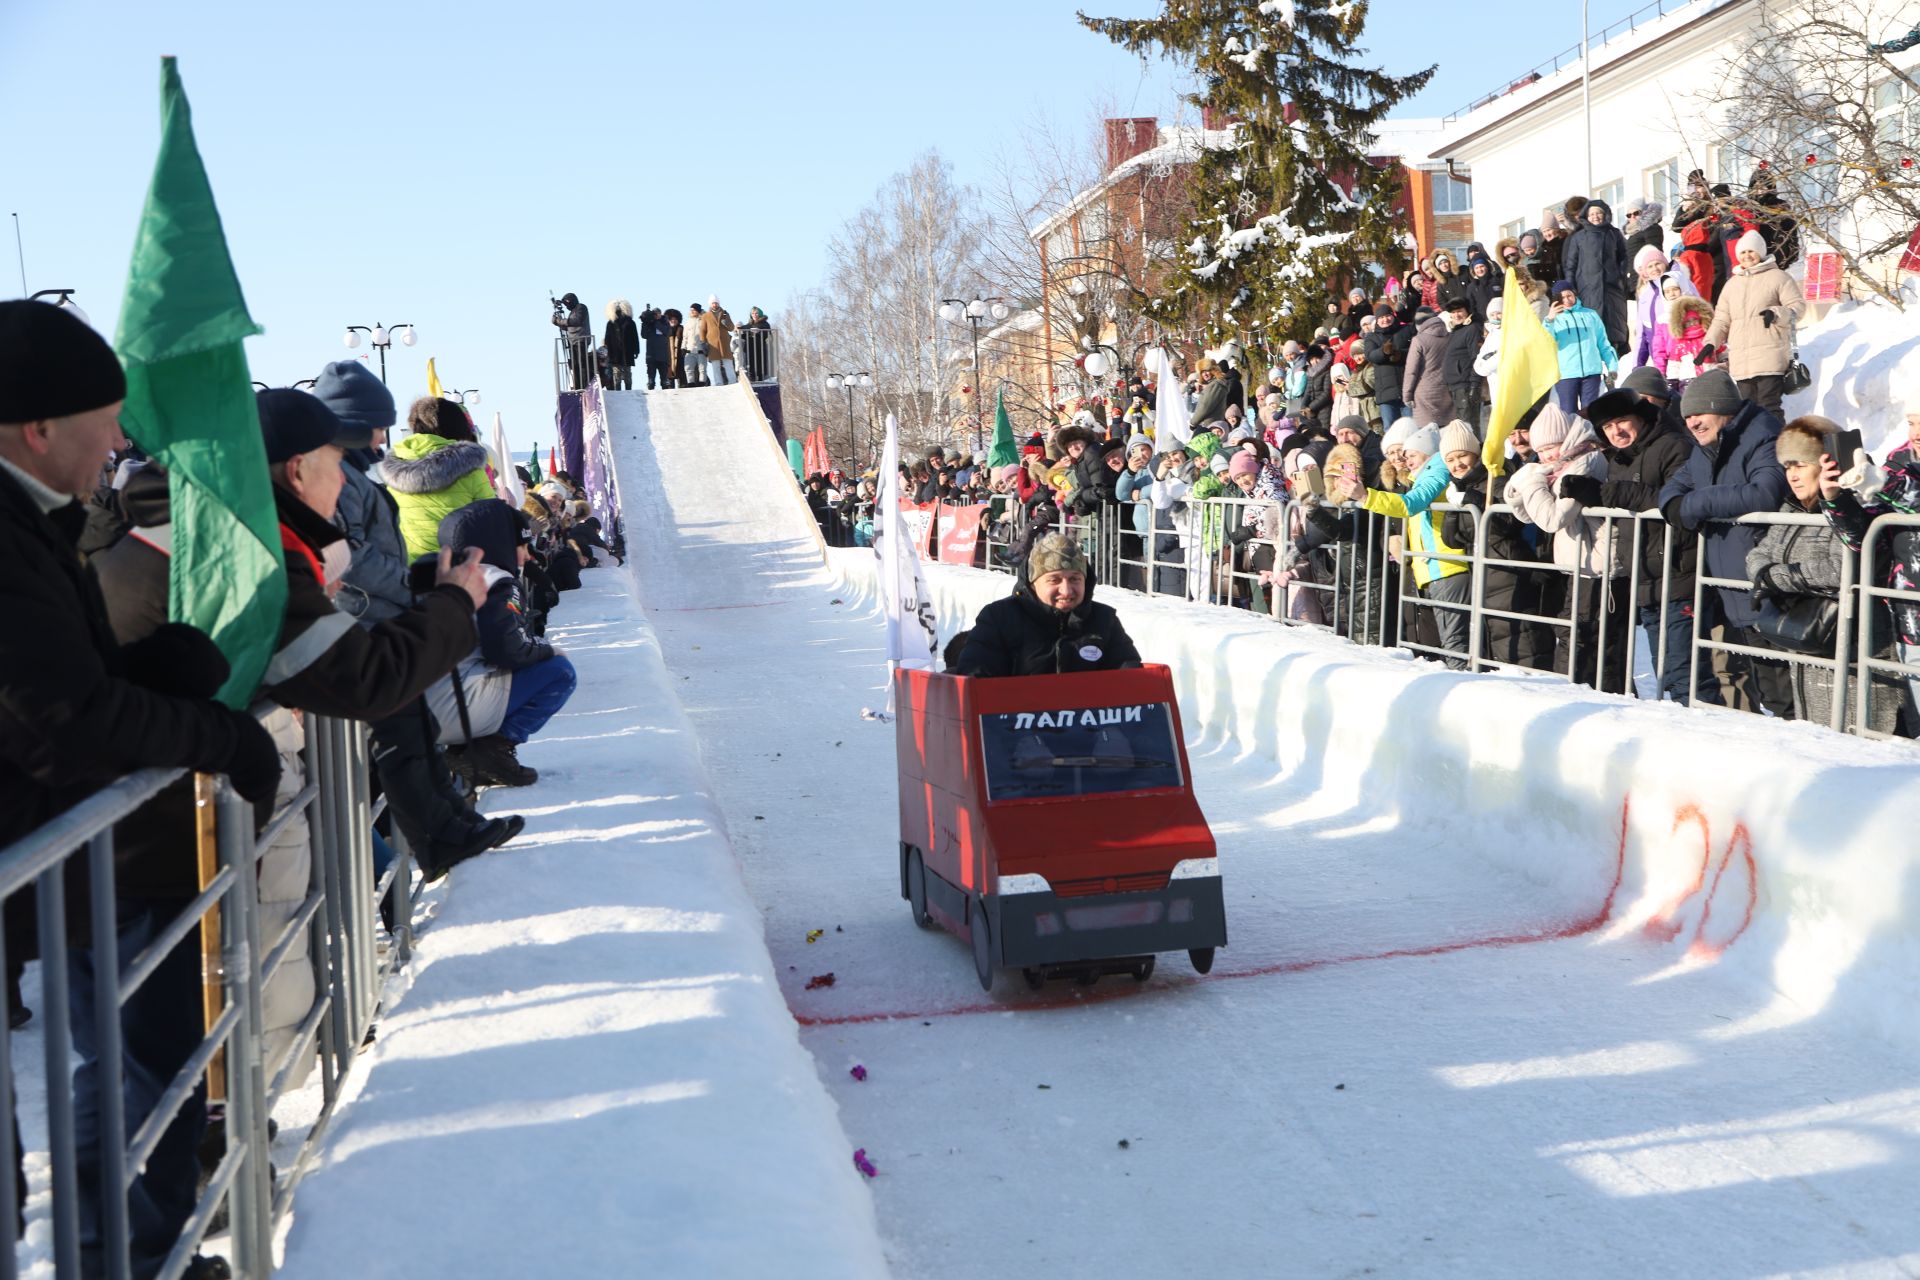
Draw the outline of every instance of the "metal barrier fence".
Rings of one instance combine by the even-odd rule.
[[[734,331],[734,354],[737,374],[742,381],[757,384],[776,383],[779,379],[779,354],[778,331],[772,328],[750,328],[743,325]]]
[[[1472,524],[1463,544],[1427,539],[1416,549],[1403,520],[1347,507],[1221,496],[1153,512],[1149,531],[1138,530],[1127,508],[1068,518],[1058,530],[1080,538],[1099,581],[1150,594],[1257,612],[1285,625],[1323,628],[1361,644],[1402,647],[1466,671],[1536,672],[1624,694],[1690,703],[1714,703],[1726,683],[1741,684],[1743,697],[1767,683],[1777,699],[1782,666],[1794,705],[1824,693],[1829,728],[1880,738],[1871,706],[1874,683],[1907,682],[1906,713],[1920,720],[1920,644],[1894,639],[1894,656],[1883,655],[1881,616],[1893,600],[1920,605],[1920,591],[1881,585],[1885,537],[1896,529],[1920,529],[1920,516],[1882,515],[1869,526],[1861,556],[1842,548],[1836,632],[1829,651],[1804,653],[1752,643],[1755,637],[1724,624],[1719,592],[1750,592],[1750,579],[1717,577],[1695,561],[1704,542],[1692,533],[1677,533],[1658,513],[1587,507],[1562,531],[1533,531],[1539,547],[1564,538],[1569,562],[1494,554],[1489,542],[1500,522],[1509,522],[1507,542],[1532,528],[1509,503],[1477,509],[1438,503],[1417,520]],[[1009,519],[986,525],[984,567],[1010,573],[1025,532]],[[1763,513],[1717,524],[1828,528],[1817,514]],[[1780,716],[1803,714],[1805,706],[1769,706]]]
[[[228,1210],[229,1260],[236,1276],[254,1280],[272,1271],[272,1240],[333,1116],[343,1078],[372,1024],[382,983],[411,950],[411,860],[395,826],[393,864],[375,881],[372,827],[385,803],[371,804],[366,725],[304,715],[304,785],[256,833],[255,810],[221,779],[155,768],[130,775],[0,851],[0,899],[34,892],[41,962],[54,1273],[59,1280],[82,1276],[76,1107],[68,1082],[74,1045],[73,995],[91,995],[98,1147],[98,1230],[104,1275],[116,1280],[129,1276],[129,1188],[202,1084],[225,1101],[225,1153],[157,1275],[178,1280],[198,1253],[223,1202]],[[192,786],[196,829],[180,832],[182,847],[199,851],[201,891],[130,957],[120,955],[114,862],[115,826],[173,784]],[[127,1134],[121,1010],[199,928],[205,962],[205,1035],[133,1133]],[[263,936],[257,876],[260,859],[279,836],[304,817],[312,871],[308,895],[272,937]],[[322,1107],[275,1186],[267,1122],[275,1106],[317,1061]],[[289,963],[313,965],[316,994],[285,1045],[269,1057],[262,998],[268,983]],[[86,869],[91,993],[70,990],[67,901],[69,864]],[[0,1024],[0,1150],[18,1142],[15,1075],[9,1031]],[[393,943],[382,957],[375,928],[379,901],[389,890],[395,895]],[[20,1170],[9,1155],[0,1160],[0,1204],[10,1203]],[[0,1248],[0,1280],[18,1273],[16,1250]],[[181,1016],[201,1017],[199,1000]]]

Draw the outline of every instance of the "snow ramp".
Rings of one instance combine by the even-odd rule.
[[[709,610],[756,607],[767,603],[770,592],[818,577],[825,557],[819,529],[798,493],[792,471],[749,387],[736,385],[650,393],[608,393],[606,402],[629,544],[635,549],[641,602],[650,611]]]

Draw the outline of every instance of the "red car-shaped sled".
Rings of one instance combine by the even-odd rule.
[[[968,678],[917,671],[896,672],[901,891],[921,926],[937,924],[970,941],[981,986],[990,990],[998,967],[1019,967],[1033,988],[1055,975],[1093,982],[1106,972],[1150,977],[1158,951],[1186,950],[1198,972],[1207,972],[1226,937],[1222,889],[1214,839],[1195,799],[1169,669],[1149,664],[1141,668],[1055,676]]]

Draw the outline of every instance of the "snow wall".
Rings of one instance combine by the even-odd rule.
[[[1775,993],[1764,1013],[1725,1028],[1729,1037],[1815,1016],[1835,1016],[1889,1039],[1920,1044],[1920,842],[1912,835],[1920,807],[1920,760],[1911,744],[1864,742],[1813,726],[1606,696],[1545,679],[1457,673],[1399,650],[1363,650],[1325,633],[1277,626],[1233,611],[1101,588],[1146,656],[1172,667],[1191,749],[1268,759],[1285,775],[1306,771],[1318,781],[1318,817],[1349,813],[1355,824],[1391,824],[1439,858],[1483,860],[1513,873],[1511,924],[1494,943],[1585,936],[1601,941],[1638,935],[1670,950],[1675,967],[1713,964]],[[931,565],[926,570],[945,641],[1012,585],[1005,575]],[[830,556],[846,593],[876,608],[872,553],[835,551]]]
[[[1788,418],[1809,413],[1823,414],[1844,426],[1861,430],[1865,446],[1875,459],[1884,461],[1888,453],[1908,441],[1904,417],[1909,407],[1920,412],[1920,300],[1911,299],[1903,312],[1880,299],[1836,304],[1817,322],[1801,326],[1797,334],[1800,352],[1815,380],[1807,390],[1783,401]]]

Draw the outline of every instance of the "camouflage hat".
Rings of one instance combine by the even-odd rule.
[[[1030,554],[1028,564],[1029,580],[1037,580],[1049,572],[1074,572],[1085,574],[1088,569],[1087,558],[1078,541],[1063,534],[1050,534],[1038,539]]]

